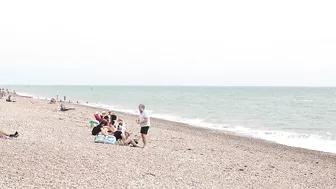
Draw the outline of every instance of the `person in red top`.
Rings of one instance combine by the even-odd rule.
[[[106,112],[104,111],[103,110],[101,115],[99,115],[99,112],[96,112],[94,115],[95,119],[100,122],[101,122],[104,117],[106,116]]]

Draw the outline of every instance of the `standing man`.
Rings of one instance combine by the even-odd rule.
[[[141,127],[141,129],[140,131],[143,143],[143,148],[146,148],[148,144],[148,140],[147,136],[150,125],[150,118],[145,110],[145,105],[141,104],[138,106],[140,113],[140,115],[138,120],[137,121],[138,125],[139,123]]]

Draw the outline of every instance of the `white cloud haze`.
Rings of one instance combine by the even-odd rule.
[[[250,1],[246,0],[230,1],[174,1],[62,1],[14,1],[0,1],[0,84],[54,84],[115,85],[271,85],[336,86],[336,32],[336,1],[288,1]]]

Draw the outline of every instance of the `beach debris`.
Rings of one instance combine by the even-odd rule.
[[[190,151],[193,149],[189,148],[186,150]]]
[[[152,173],[145,173],[145,175],[156,177],[156,174]]]
[[[244,169],[239,169],[239,171],[244,171]]]

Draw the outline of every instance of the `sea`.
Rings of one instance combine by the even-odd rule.
[[[197,127],[201,127],[246,136],[254,137],[286,145],[327,152],[336,153],[336,88],[322,87],[218,87],[174,86],[4,86],[0,88],[9,88],[22,95],[27,95],[37,98],[50,98],[58,96],[61,100],[66,96],[67,101],[78,102],[84,105],[103,108],[133,114],[138,114],[137,107],[139,103],[145,104],[147,110],[152,117],[184,123]]]

